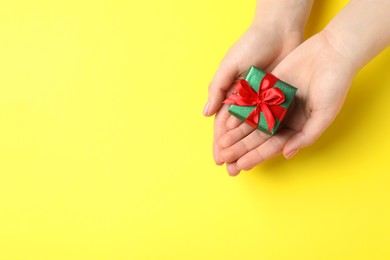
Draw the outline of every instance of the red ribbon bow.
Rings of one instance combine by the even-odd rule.
[[[287,110],[279,105],[285,101],[285,94],[278,88],[274,88],[275,83],[279,80],[274,75],[267,73],[263,78],[261,82],[257,93],[254,91],[246,80],[240,80],[235,85],[236,93],[233,93],[223,102],[227,104],[232,104],[240,106],[256,106],[254,110],[249,115],[245,121],[252,126],[257,128],[259,122],[260,112],[263,112],[268,125],[268,131],[272,130],[276,123],[275,118],[277,118],[280,122],[284,117]]]

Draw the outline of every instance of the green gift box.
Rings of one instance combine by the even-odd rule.
[[[264,132],[273,135],[277,132],[280,127],[287,112],[291,106],[297,89],[294,87],[280,80],[270,73],[266,73],[253,66],[251,66],[244,80],[237,82],[235,86],[236,92],[230,95],[224,102],[225,103],[230,104],[229,111],[231,114]]]

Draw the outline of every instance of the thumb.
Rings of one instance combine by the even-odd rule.
[[[209,86],[208,101],[204,109],[203,114],[206,116],[211,116],[217,112],[221,106],[223,102],[226,97],[226,92],[230,89],[234,82],[238,73],[236,66],[232,65],[227,65],[227,62],[223,62],[220,66],[215,75]]]
[[[307,121],[304,125],[301,131],[298,132],[289,138],[283,149],[283,154],[286,159],[289,159],[295,155],[299,150],[312,144],[317,140],[326,129],[332,122],[334,118],[328,114],[326,114],[330,111],[317,111],[312,113]]]

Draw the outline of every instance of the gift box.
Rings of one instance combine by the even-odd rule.
[[[268,134],[274,135],[278,130],[282,124],[287,112],[290,108],[297,90],[296,88],[280,80],[272,74],[264,72],[253,66],[249,70],[244,80],[238,81],[235,85],[236,92],[233,93],[223,102],[229,104],[229,111],[231,114],[264,132]]]

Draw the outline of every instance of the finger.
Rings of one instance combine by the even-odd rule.
[[[213,153],[215,162],[217,165],[221,165],[225,162],[219,160],[219,154],[221,150],[221,149],[218,143],[221,136],[222,136],[228,131],[226,127],[226,122],[230,115],[227,110],[227,105],[225,105],[221,107],[221,108],[217,113],[214,119],[214,130],[213,149]]]
[[[219,146],[223,149],[227,148],[231,146],[239,141],[243,139],[251,133],[257,129],[253,127],[246,123],[243,123],[239,125],[239,126],[232,130],[230,130],[220,137],[219,142]]]
[[[227,129],[230,130],[231,130],[239,126],[244,122],[242,121],[236,117],[234,116],[230,116],[227,122]]]
[[[227,148],[222,150],[220,153],[220,160],[225,162],[228,163],[233,162],[257,147],[260,146],[270,138],[270,136],[258,130],[254,131],[252,131],[249,135],[240,140],[231,146]]]
[[[232,176],[237,176],[241,171],[241,170],[237,168],[237,166],[236,162],[231,162],[233,163],[228,163],[226,164],[226,168],[228,172],[229,175]]]
[[[308,120],[303,127],[301,131],[298,132],[289,139],[285,146],[283,150],[283,155],[288,159],[295,155],[299,150],[314,143],[332,122],[334,119],[333,114],[328,111],[319,111],[317,112],[312,112],[312,113]]]
[[[215,75],[209,86],[209,90],[208,101],[203,112],[205,116],[210,116],[216,113],[221,106],[223,101],[226,97],[226,92],[230,89],[234,82],[238,73],[234,65],[228,64],[227,62],[223,62],[220,66]]]
[[[277,134],[271,137],[265,142],[254,149],[245,154],[237,160],[237,167],[242,170],[249,170],[261,163],[281,153],[285,144],[290,136],[294,134],[294,131],[289,129],[284,129]]]

